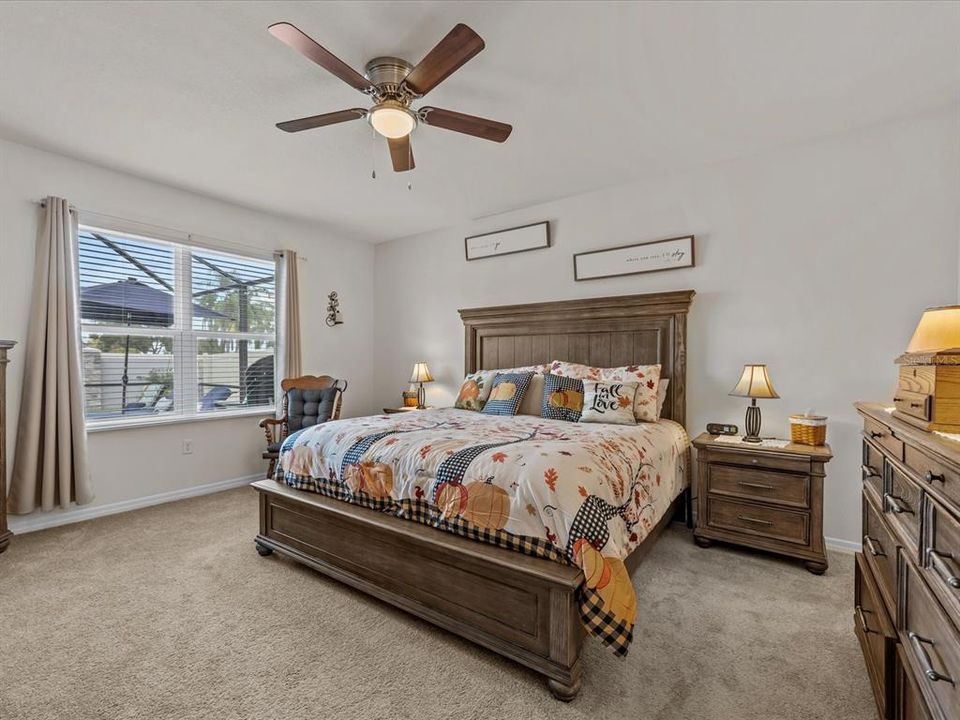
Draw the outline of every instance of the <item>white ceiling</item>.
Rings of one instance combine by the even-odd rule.
[[[0,2],[0,136],[242,204],[322,222],[346,235],[377,242],[631,180],[647,178],[945,106],[960,98],[960,2],[768,3],[424,2],[420,3],[220,2]],[[515,132],[503,146],[429,127],[418,128],[412,140],[418,169],[402,176],[391,173],[386,145],[361,121],[289,135],[273,128],[278,121],[366,104],[366,98],[268,35],[267,24],[289,20],[359,71],[371,56],[394,53],[415,63],[457,22],[466,22],[486,40],[486,49],[430,94],[425,103],[513,123]]]

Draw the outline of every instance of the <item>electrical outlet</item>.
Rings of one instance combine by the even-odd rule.
[[[182,443],[182,454],[188,455],[193,453],[193,441],[188,439],[184,439]]]

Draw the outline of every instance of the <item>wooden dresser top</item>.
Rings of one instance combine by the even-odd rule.
[[[960,441],[956,441],[939,434],[922,430],[895,418],[888,410],[891,406],[878,403],[857,402],[855,406],[859,413],[886,425],[893,431],[894,435],[905,441],[922,448],[960,471]]]

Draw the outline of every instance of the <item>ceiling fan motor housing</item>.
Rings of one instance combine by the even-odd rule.
[[[408,94],[400,88],[403,81],[413,68],[411,64],[402,59],[390,56],[380,56],[369,61],[365,66],[365,76],[376,88],[381,98],[399,100]]]

